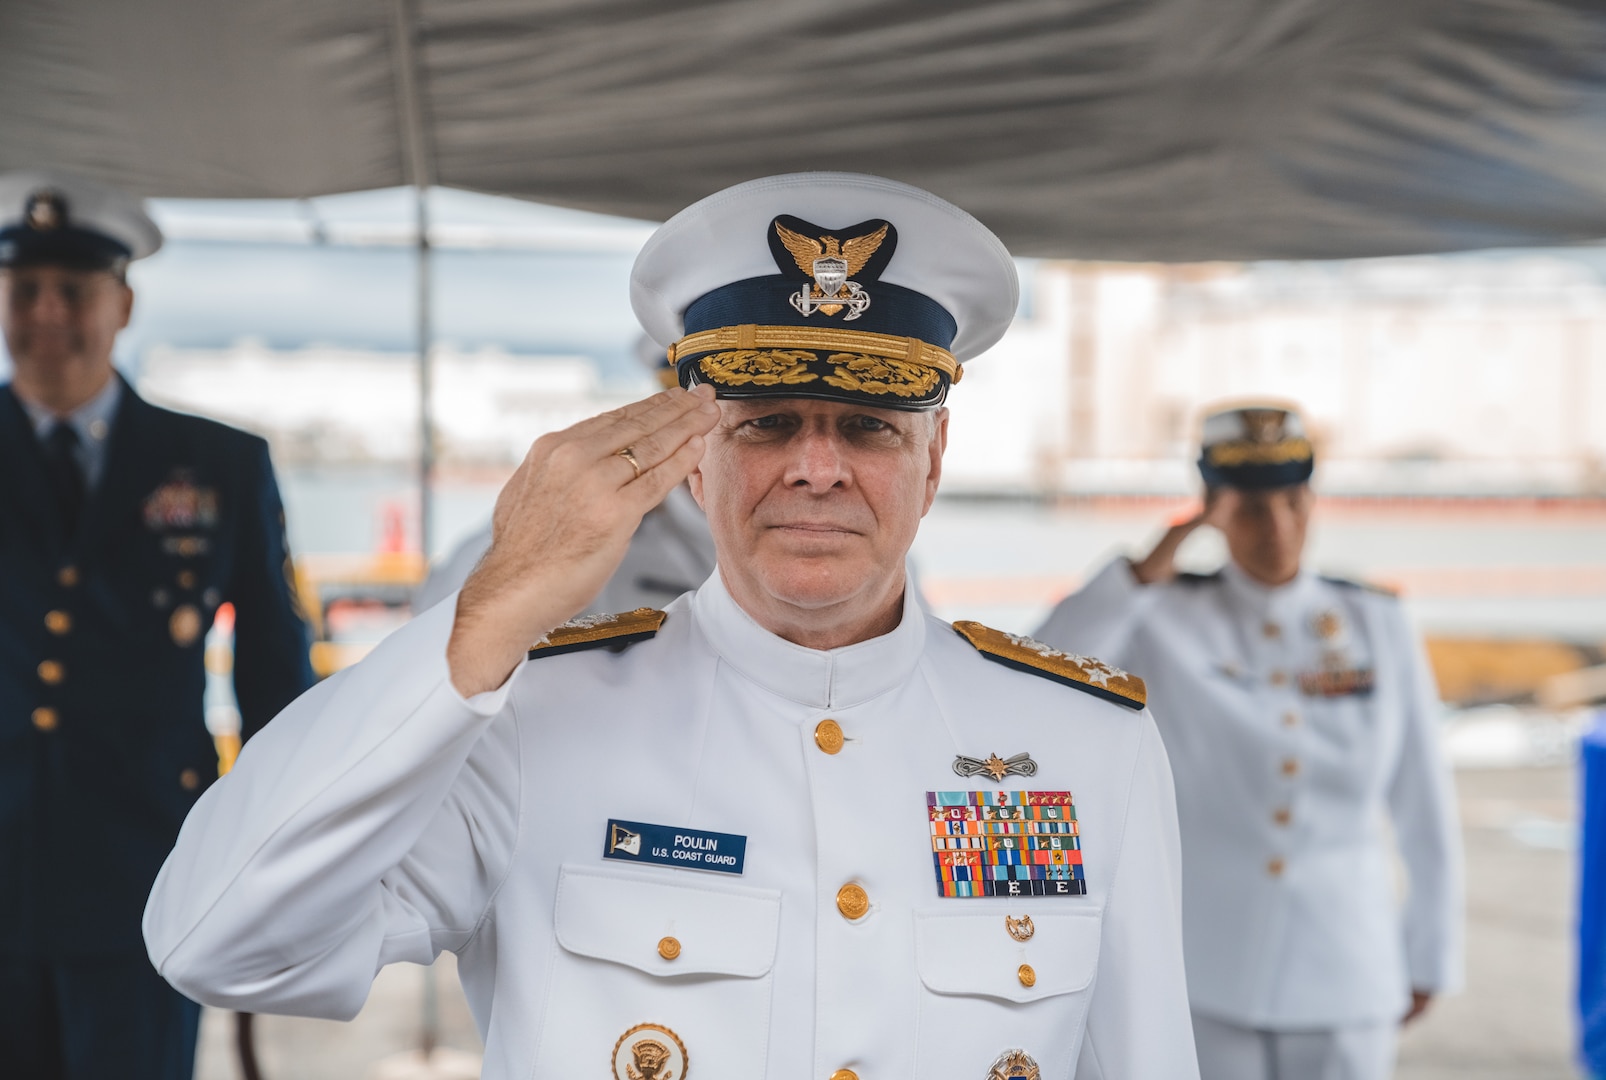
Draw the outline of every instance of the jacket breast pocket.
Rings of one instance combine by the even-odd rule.
[[[1072,1077],[1086,1024],[1097,970],[1102,921],[1099,911],[1051,911],[1040,903],[1008,910],[990,905],[987,913],[924,912],[916,916],[916,961],[922,985],[916,1075],[931,1080],[983,1077],[998,1055],[1011,1050],[1024,1051],[1037,1061],[1043,1080]]]
[[[554,911],[556,944],[535,1077],[611,1076],[617,1058],[620,1070],[632,1065],[631,1043],[648,1036],[673,1056],[685,1054],[676,1080],[692,1067],[703,1077],[760,1077],[765,1074],[773,968],[779,934],[780,892],[728,885],[690,873],[667,871],[661,875],[572,865],[561,867]]]

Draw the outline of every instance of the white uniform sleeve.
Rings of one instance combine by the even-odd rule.
[[[1409,877],[1403,929],[1407,969],[1413,989],[1441,993],[1459,989],[1462,981],[1464,918],[1461,843],[1453,780],[1438,741],[1436,721],[1440,711],[1435,682],[1424,651],[1402,610],[1397,609],[1393,621],[1397,639],[1392,646],[1409,659],[1409,684],[1403,691],[1404,724],[1399,762],[1388,791],[1389,807],[1400,853]]]
[[[1139,719],[1144,728],[1132,784],[1121,851],[1104,918],[1097,981],[1076,1075],[1077,1080],[1197,1080],[1198,1072],[1187,992],[1182,945],[1180,837],[1170,764],[1151,715],[1145,710]]]
[[[1130,560],[1117,557],[1078,590],[1061,601],[1032,636],[1049,645],[1071,653],[1098,657],[1118,663],[1132,632],[1157,593],[1156,589],[1142,585],[1134,578]]]
[[[441,949],[459,949],[473,936],[510,861],[518,824],[518,731],[510,715],[495,723],[514,678],[500,689],[465,701],[450,683],[445,655],[456,608],[455,596],[391,635],[365,660],[305,693],[248,743],[231,773],[213,786],[193,808],[156,882],[144,914],[144,935],[152,964],[178,990],[205,1003],[239,1009],[347,1019],[359,1012],[378,968],[393,961],[429,962]]]

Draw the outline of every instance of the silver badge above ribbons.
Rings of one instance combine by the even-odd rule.
[[[1004,760],[994,753],[984,760],[956,754],[952,770],[960,777],[969,778],[984,774],[1000,784],[1007,776],[1016,775],[1027,777],[1035,776],[1039,766],[1030,756],[1029,752],[1022,752]]]

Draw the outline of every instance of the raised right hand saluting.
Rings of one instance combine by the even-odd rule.
[[[704,437],[721,415],[711,386],[688,391],[676,388],[538,438],[499,495],[493,519],[493,544],[461,590],[447,656],[453,684],[464,697],[499,687],[535,641],[585,608],[617,569],[643,516],[689,475],[703,457]]]
[[[1220,528],[1232,513],[1238,499],[1237,490],[1225,487],[1209,489],[1203,505],[1197,512],[1185,519],[1174,522],[1152,551],[1142,560],[1131,564],[1132,573],[1139,583],[1147,585],[1169,581],[1176,577],[1175,556],[1183,541],[1203,524]]]

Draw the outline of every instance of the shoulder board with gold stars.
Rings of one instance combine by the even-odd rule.
[[[1057,681],[1131,709],[1140,710],[1146,706],[1146,687],[1142,679],[1094,658],[1065,653],[1029,637],[1002,632],[972,621],[958,621],[953,624],[954,629],[987,658],[1016,669]]]
[[[555,628],[528,650],[528,658],[533,659],[601,647],[617,649],[654,637],[667,617],[665,612],[643,607],[627,613],[583,616]]]
[[[1398,589],[1382,584],[1355,580],[1336,576],[1320,575],[1320,579],[1324,582],[1342,587],[1355,589],[1379,595],[1397,599],[1400,595]]]

